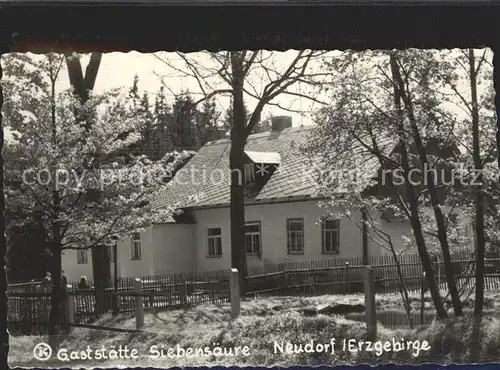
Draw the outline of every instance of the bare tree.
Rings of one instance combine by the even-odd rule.
[[[341,71],[330,84],[324,84],[332,90],[331,106],[318,114],[317,119],[321,123],[309,141],[308,150],[313,158],[326,158],[317,162],[321,173],[333,169],[351,170],[360,175],[358,181],[349,177],[336,181],[320,175],[319,180],[322,190],[329,198],[328,207],[339,210],[339,218],[352,211],[364,208],[398,217],[407,218],[410,223],[414,241],[418,251],[438,318],[445,319],[447,315],[435,278],[426,238],[426,225],[421,216],[428,203],[426,199],[429,189],[421,183],[415,183],[410,179],[413,168],[423,167],[425,163],[421,156],[438,136],[433,131],[435,104],[426,94],[428,90],[420,84],[429,75],[426,61],[429,56],[416,54],[412,51],[401,55],[389,55],[385,52],[347,53],[333,59],[327,67],[333,71]],[[376,167],[380,168],[376,181],[370,177]],[[420,131],[415,130],[416,116],[422,125]],[[421,131],[426,133],[424,144],[422,139]],[[400,181],[396,181],[395,174],[401,174]],[[410,75],[409,71],[418,71],[420,74]],[[420,98],[412,105],[411,98]],[[445,155],[444,151],[438,149],[437,154]],[[420,136],[420,146],[414,145]],[[403,88],[399,83],[402,78],[404,82]],[[441,126],[440,133],[446,128]]]
[[[473,49],[469,49],[464,55],[468,63],[469,70],[468,73],[470,93],[470,103],[459,94],[469,111],[472,125],[472,157],[477,178],[476,180],[475,199],[475,223],[476,255],[475,286],[475,298],[474,315],[481,316],[483,308],[484,300],[485,242],[485,215],[483,191],[483,164],[492,158],[483,158],[481,151],[484,151],[480,143],[480,107],[477,88],[478,82],[478,75],[481,70],[481,65],[485,62],[486,50],[477,63],[475,54]]]
[[[280,96],[285,95],[322,104],[313,94],[309,95],[300,91],[294,91],[293,87],[298,85],[319,86],[320,80],[326,73],[312,71],[313,62],[324,55],[325,51],[304,51],[296,51],[290,61],[282,64],[283,59],[274,52],[256,51],[207,52],[202,54],[203,61],[198,60],[195,56],[177,53],[182,63],[181,67],[176,66],[168,57],[155,56],[182,76],[195,80],[202,96],[195,103],[197,104],[218,95],[230,96],[232,101],[233,123],[231,129],[230,165],[231,175],[230,207],[231,229],[231,266],[240,270],[240,278],[241,294],[245,295],[245,278],[247,274],[244,231],[245,220],[244,211],[244,191],[242,177],[244,162],[244,150],[248,137],[259,123],[265,106],[275,106],[288,111],[298,112],[289,107],[285,107],[275,100]],[[256,101],[248,120],[245,113],[245,98]]]
[[[437,226],[437,237],[441,245],[444,264],[445,273],[449,291],[451,296],[453,308],[456,316],[462,315],[462,307],[455,280],[451,258],[450,247],[448,240],[445,220],[438,197],[436,180],[432,171],[427,171],[424,175],[427,179],[427,188],[435,218]],[[415,117],[413,102],[411,97],[407,90],[405,82],[401,72],[401,63],[398,59],[397,53],[390,53],[390,61],[392,76],[394,80],[394,88],[398,106],[402,100],[405,114],[409,121],[411,134],[415,143],[417,154],[420,160],[421,164],[427,167],[429,164],[428,153]],[[401,112],[401,106],[397,109]]]
[[[495,114],[493,85],[488,83],[493,75],[493,66],[489,60],[488,49],[484,49],[481,53],[476,53],[475,49],[459,50],[447,64],[443,64],[442,77],[453,93],[443,98],[460,107],[465,114],[465,124],[453,131],[453,135],[466,151],[463,159],[470,171],[469,177],[473,178],[468,189],[471,196],[471,218],[474,218],[474,233],[476,253],[475,284],[475,303],[474,312],[475,316],[481,316],[484,299],[484,286],[485,256],[487,241],[487,227],[491,228],[491,211],[495,212],[495,202],[491,202],[491,192],[495,192],[491,185],[495,183],[494,177],[488,170],[488,166],[495,162],[497,148],[495,140],[491,137],[496,121]],[[464,87],[460,89],[459,82],[461,81]],[[490,204],[486,207],[487,199]]]
[[[403,301],[404,308],[407,315],[410,328],[413,328],[414,324],[413,315],[413,310],[409,296],[409,293],[403,272],[400,259],[398,257],[398,253],[390,235],[377,225],[377,223],[367,209],[362,210],[364,219],[361,223],[349,214],[348,219],[364,234],[362,235],[376,244],[378,246],[391,254],[396,267],[396,271],[398,276],[398,286],[399,292]],[[374,231],[371,234],[369,230]]]

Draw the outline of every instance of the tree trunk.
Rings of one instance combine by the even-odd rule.
[[[426,175],[427,181],[427,189],[429,193],[434,216],[436,221],[438,238],[441,246],[445,275],[453,306],[455,315],[457,317],[462,315],[462,307],[455,279],[447,235],[445,220],[439,203],[434,176],[432,171],[427,171]],[[412,127],[413,135],[419,155],[420,160],[424,167],[427,163],[428,165],[426,148],[424,146],[414,120],[409,119],[412,121]],[[409,114],[412,115],[411,111]]]
[[[418,252],[421,259],[423,269],[426,275],[432,299],[436,310],[437,319],[444,319],[448,317],[442,300],[439,291],[436,281],[429,254],[427,250],[422,228],[421,222],[419,217],[418,200],[416,196],[414,187],[409,179],[410,165],[408,154],[406,135],[404,127],[403,115],[401,106],[402,92],[397,86],[396,82],[399,71],[395,55],[391,54],[390,59],[391,69],[394,80],[394,91],[395,105],[399,120],[399,135],[401,150],[401,157],[403,169],[405,177],[405,186],[406,198],[409,204],[410,221],[413,231]]]
[[[103,245],[99,245],[91,249],[92,261],[96,260],[102,263],[93,263],[93,268],[94,276],[100,277],[94,281],[94,288],[96,295],[96,299],[95,314],[103,314],[112,308],[111,305],[112,302],[110,298],[112,293],[109,289],[111,286],[111,265],[108,253],[107,246]],[[106,289],[108,289],[108,293],[106,293]]]
[[[434,181],[435,181],[432,171],[427,171],[426,175],[427,181],[427,185],[436,222],[438,239],[441,246],[443,262],[446,280],[454,311],[455,317],[461,316],[463,313],[460,298],[455,279],[448,240],[446,226],[443,214],[441,210]],[[428,163],[426,150],[418,132],[418,128],[414,127],[414,136],[419,154],[420,160],[424,165]]]
[[[114,267],[113,276],[113,286],[114,290],[113,295],[113,314],[118,314],[119,312],[118,288],[119,283],[118,278],[118,265],[117,260],[118,262],[117,247],[118,243],[116,241],[113,246],[113,269]]]
[[[90,91],[92,91],[96,80],[102,57],[102,53],[92,53],[84,75],[80,59],[71,55],[66,55],[66,62],[70,83],[73,88],[76,95],[82,104],[86,103],[90,97]],[[101,251],[107,248],[102,245],[98,245],[92,248],[92,257],[93,279],[96,290],[96,310],[99,312],[105,308],[106,304],[104,300],[105,295],[104,290],[111,287],[111,269],[110,260],[108,254]],[[83,124],[87,131],[91,129],[91,120],[86,119],[86,117],[77,117]],[[101,195],[94,192],[89,196],[89,201],[94,201]]]
[[[412,313],[413,313],[408,293],[408,290],[406,286],[404,277],[400,262],[397,255],[394,247],[391,240],[390,247],[392,256],[395,263],[398,275],[399,281],[399,287],[400,293],[402,297],[406,313],[407,313],[410,328],[413,328],[414,323],[413,322],[413,317]],[[423,326],[423,321],[421,323]]]
[[[51,263],[51,277],[52,281],[51,302],[49,318],[49,345],[54,349],[58,347],[59,343],[60,325],[63,320],[64,306],[64,288],[62,284],[62,243],[60,217],[61,215],[61,202],[59,190],[53,182],[52,195],[52,212],[51,216],[52,226]],[[55,87],[57,76],[51,75],[51,116],[52,144],[55,151],[58,145],[57,138],[56,103],[56,98]],[[55,178],[58,163],[52,163],[52,178]]]
[[[239,270],[241,297],[245,296],[246,290],[246,279],[247,273],[244,228],[245,223],[244,184],[243,172],[244,162],[244,149],[246,142],[246,121],[243,94],[244,73],[243,68],[243,61],[238,52],[231,52],[233,99],[233,126],[231,130],[230,167],[231,174],[230,205],[231,233],[231,267]]]
[[[362,256],[363,266],[367,266],[369,262],[368,253],[368,235],[369,229],[368,231],[367,214],[367,210],[364,208],[361,209],[362,219]]]
[[[418,214],[418,206],[416,198],[414,194],[409,201],[410,207],[411,220],[410,220],[413,230],[417,247],[417,249],[421,259],[423,269],[426,275],[429,289],[436,311],[437,317],[440,319],[444,319],[448,317],[437,285],[435,276],[430,257],[426,247],[425,240],[423,235],[422,226]],[[413,189],[411,185],[409,185],[412,193],[413,193]],[[409,184],[409,181],[404,181],[408,184]]]
[[[427,189],[429,193],[432,207],[434,214],[438,231],[437,232],[442,251],[442,255],[446,279],[454,310],[455,316],[462,316],[462,307],[455,279],[447,235],[445,220],[440,206],[435,183],[434,173],[428,169],[425,175],[427,184]],[[422,139],[414,116],[412,104],[408,96],[405,92],[404,82],[399,72],[399,68],[395,62],[395,72],[396,81],[401,93],[401,97],[405,103],[406,108],[410,123],[412,133],[420,161],[423,167],[428,167],[427,151]]]
[[[49,319],[49,328],[48,332],[49,336],[49,345],[55,350],[59,344],[60,325],[63,319],[64,290],[61,279],[62,267],[61,242],[60,233],[60,226],[58,222],[53,223],[53,242],[51,248],[52,255],[51,260],[51,277],[52,281],[51,304]]]
[[[426,172],[427,185],[438,230],[438,237],[441,246],[445,272],[448,288],[451,297],[454,310],[456,316],[462,315],[462,307],[455,281],[449,246],[444,218],[440,206],[437,194],[435,181],[432,170]],[[419,129],[414,116],[412,103],[409,97],[405,91],[405,87],[403,79],[402,79],[395,55],[391,54],[391,65],[395,82],[395,88],[399,90],[399,96],[404,101],[411,128],[412,134],[418,153],[421,164],[425,167],[428,163],[427,156],[427,152],[420,135]]]
[[[482,188],[482,169],[483,169],[480,151],[479,132],[479,113],[477,91],[476,71],[475,64],[475,58],[473,49],[469,49],[469,66],[472,107],[472,123],[473,155],[474,167],[477,172],[475,191],[475,211],[476,215],[475,220],[476,256],[475,287],[475,296],[474,315],[478,316],[482,315],[484,300],[484,277],[485,241],[484,218],[484,206]]]

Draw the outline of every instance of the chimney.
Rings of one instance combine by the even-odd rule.
[[[272,120],[272,131],[280,131],[284,129],[292,127],[292,117],[288,116],[275,116],[277,117],[272,117],[271,122]]]

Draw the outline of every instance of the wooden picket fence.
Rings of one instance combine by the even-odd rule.
[[[329,294],[350,294],[363,292],[363,262],[360,258],[291,262],[250,269],[244,283],[247,296],[309,296]],[[168,310],[191,307],[203,303],[218,303],[227,302],[229,298],[229,270],[200,273],[166,274],[159,276],[141,276],[144,310]],[[11,334],[37,335],[46,332],[48,324],[51,288],[39,283],[34,282],[25,284],[13,284],[8,286],[8,327]],[[100,290],[90,281],[88,287],[83,288],[75,282],[68,285],[68,296],[73,300],[75,309],[75,324],[91,324],[102,312],[130,313],[135,311],[135,301],[134,278],[120,278],[116,287]],[[395,263],[392,256],[369,257],[368,264],[374,269],[375,287],[377,293],[398,293],[400,281]],[[452,255],[452,264],[459,290],[472,290],[474,286],[474,259],[470,252],[457,252]],[[421,288],[423,269],[418,255],[400,255],[398,259],[404,278],[405,285],[409,291],[419,292]],[[500,290],[500,259],[488,258],[486,262],[485,281],[485,290]],[[447,289],[442,258],[433,254],[433,269],[440,288]],[[103,292],[99,298],[96,292]]]
[[[328,294],[350,294],[363,292],[363,280],[362,269],[364,265],[361,257],[346,259],[333,259],[318,261],[307,261],[291,262],[274,265],[268,265],[257,268],[249,269],[249,274],[246,280],[246,293],[251,296],[264,295],[287,296],[310,296]],[[398,293],[400,288],[400,280],[396,264],[392,255],[372,256],[368,258],[368,265],[372,267],[374,271],[376,292],[381,293]],[[475,260],[470,251],[459,251],[451,254],[452,266],[459,291],[474,289],[475,279]],[[398,262],[402,272],[404,284],[409,292],[420,292],[423,272],[419,254],[414,254],[398,255]],[[487,258],[485,262],[485,290],[500,290],[500,258]],[[447,290],[445,275],[444,264],[441,256],[433,254],[431,259],[434,273],[440,289]]]
[[[166,274],[159,276],[141,276],[143,297],[145,310],[169,310],[181,308],[187,308],[207,302],[216,303],[227,302],[229,295],[229,271],[217,271],[200,273]],[[75,282],[68,284],[67,293],[74,303],[76,324],[92,324],[101,313],[112,311],[116,313],[129,313],[135,311],[135,299],[137,295],[134,289],[134,278],[119,278],[117,287],[98,289],[93,282],[89,282],[88,287],[84,288],[79,287],[79,283]],[[51,287],[41,285],[37,283],[15,284],[8,287],[8,325],[10,334],[38,335],[47,332],[49,320]],[[102,296],[98,296],[99,292],[103,292]],[[102,307],[98,307],[99,300]]]
[[[49,319],[49,311],[46,307],[50,307],[50,297],[51,291],[50,287],[42,285],[41,282],[29,282],[9,285],[7,290],[8,300],[7,320],[9,333],[13,334],[20,333],[33,334],[46,332],[48,327]]]

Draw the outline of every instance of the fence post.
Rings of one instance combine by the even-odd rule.
[[[178,287],[179,291],[179,302],[182,307],[186,308],[187,306],[187,282],[186,280],[182,282],[181,281]]]
[[[114,272],[113,283],[112,304],[112,314],[116,316],[119,312],[119,299],[118,294],[119,286],[118,288],[119,283],[117,275],[117,270],[116,265],[117,267],[116,257],[117,255],[116,244],[115,242],[113,256],[114,254],[114,267],[115,265]]]
[[[114,288],[112,294],[112,315],[114,316],[118,315],[119,311],[119,306],[118,302],[119,302],[118,292],[116,288]]]
[[[376,340],[377,332],[377,326],[376,313],[375,300],[374,277],[374,273],[373,269],[369,266],[364,268],[364,281],[365,303],[366,315],[367,335],[367,339],[372,341]]]
[[[239,273],[237,269],[231,267],[230,278],[230,290],[231,312],[231,317],[234,319],[238,317],[240,313],[240,296],[239,277]]]
[[[287,279],[287,272],[281,271],[279,273],[279,290],[278,290],[280,294],[285,294],[286,283]]]
[[[66,308],[65,322],[68,333],[71,330],[70,327],[71,324],[75,323],[75,302],[72,294],[73,292],[73,288],[71,284],[67,284],[66,287],[66,292],[65,296],[66,300],[65,304]]]
[[[346,285],[347,289],[347,293],[350,293],[351,291],[350,283],[349,268],[349,261],[346,261],[345,266]]]
[[[134,289],[136,296],[135,295],[136,317],[136,329],[141,329],[144,325],[144,316],[143,299],[143,295],[142,282],[140,278],[135,278],[134,283]]]

